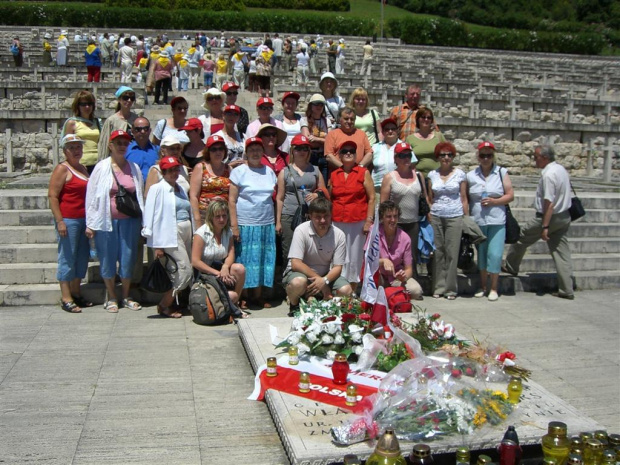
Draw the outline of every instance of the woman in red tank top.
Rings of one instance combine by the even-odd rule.
[[[60,284],[61,294],[61,309],[71,313],[80,313],[82,307],[89,307],[93,304],[82,297],[80,291],[80,284],[87,271],[89,255],[89,243],[85,233],[85,200],[88,181],[88,170],[79,162],[82,157],[84,140],[73,134],[69,134],[62,138],[61,144],[66,160],[55,168],[51,176],[48,194],[50,208],[54,217],[58,240],[58,261],[57,278]]]

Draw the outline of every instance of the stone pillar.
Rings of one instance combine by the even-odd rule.
[[[12,131],[9,127],[5,131],[6,149],[7,173],[12,173],[14,169],[13,170],[12,149],[12,143],[11,139]]]

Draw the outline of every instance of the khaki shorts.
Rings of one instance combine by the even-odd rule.
[[[285,286],[289,284],[289,282],[298,277],[307,278],[307,276],[300,272],[288,271],[283,277],[282,284]],[[350,284],[344,277],[340,276],[334,281],[330,283],[331,292],[335,292],[342,287]]]

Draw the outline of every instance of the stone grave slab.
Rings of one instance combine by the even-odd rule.
[[[273,390],[267,390],[265,399],[292,465],[325,465],[342,460],[345,454],[356,454],[364,460],[374,451],[375,442],[369,441],[344,447],[335,445],[331,440],[330,427],[339,425],[354,416],[337,407]],[[515,424],[522,445],[537,444],[546,432],[548,422],[553,420],[566,422],[570,434],[604,428],[593,420],[584,416],[573,407],[535,382],[526,382],[517,414],[503,424],[485,429],[485,433],[469,437],[451,436],[429,442],[434,453],[454,452],[458,447],[466,443],[472,450],[496,447],[501,440],[508,424]],[[238,328],[240,337],[255,373],[268,357],[282,355],[282,350],[275,348],[271,341],[270,326],[276,327],[280,337],[286,336],[290,330],[291,318],[263,318],[257,319],[239,320]],[[414,443],[400,441],[403,453],[409,453]],[[506,385],[489,385],[493,389],[505,391]],[[248,385],[248,395],[252,392],[253,386]]]

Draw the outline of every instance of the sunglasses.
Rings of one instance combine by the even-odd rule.
[[[480,155],[479,153],[479,157],[483,159],[490,159],[494,157],[494,154],[485,153],[481,153]]]
[[[266,132],[262,134],[262,137],[277,137],[277,132]]]
[[[146,132],[150,130],[150,126],[135,127],[134,125],[133,130],[135,132]]]
[[[297,146],[293,147],[293,150],[303,152],[308,152],[310,151],[310,147],[304,146]]]
[[[427,120],[431,120],[432,122],[433,118],[432,116],[425,115],[427,116],[421,116],[420,119]]]
[[[454,156],[454,154],[450,152],[441,152],[439,155],[440,159],[442,157],[448,157],[453,158]]]
[[[236,95],[234,96],[238,95],[238,92],[232,92],[228,91],[230,92],[226,92],[226,95]]]
[[[78,106],[82,107],[93,106],[94,106],[94,103],[90,102],[79,102]]]
[[[412,158],[412,154],[409,152],[410,153],[404,152],[406,153],[402,153],[396,154],[396,158],[404,159],[408,158]]]
[[[354,149],[343,149],[338,152],[342,155],[354,155],[356,154],[356,150]]]
[[[136,99],[135,95],[124,95],[120,98],[125,101],[135,101]]]
[[[226,151],[226,147],[221,145],[216,145],[209,148],[209,152],[224,151]]]
[[[383,131],[386,132],[393,132],[397,131],[397,128],[394,126],[390,126],[383,128]]]
[[[210,96],[205,100],[210,101],[221,100],[221,98],[220,97]]]
[[[256,108],[259,110],[273,110],[273,106],[269,106],[262,105]]]
[[[323,106],[325,105],[321,102],[311,102],[311,105],[314,106]]]

